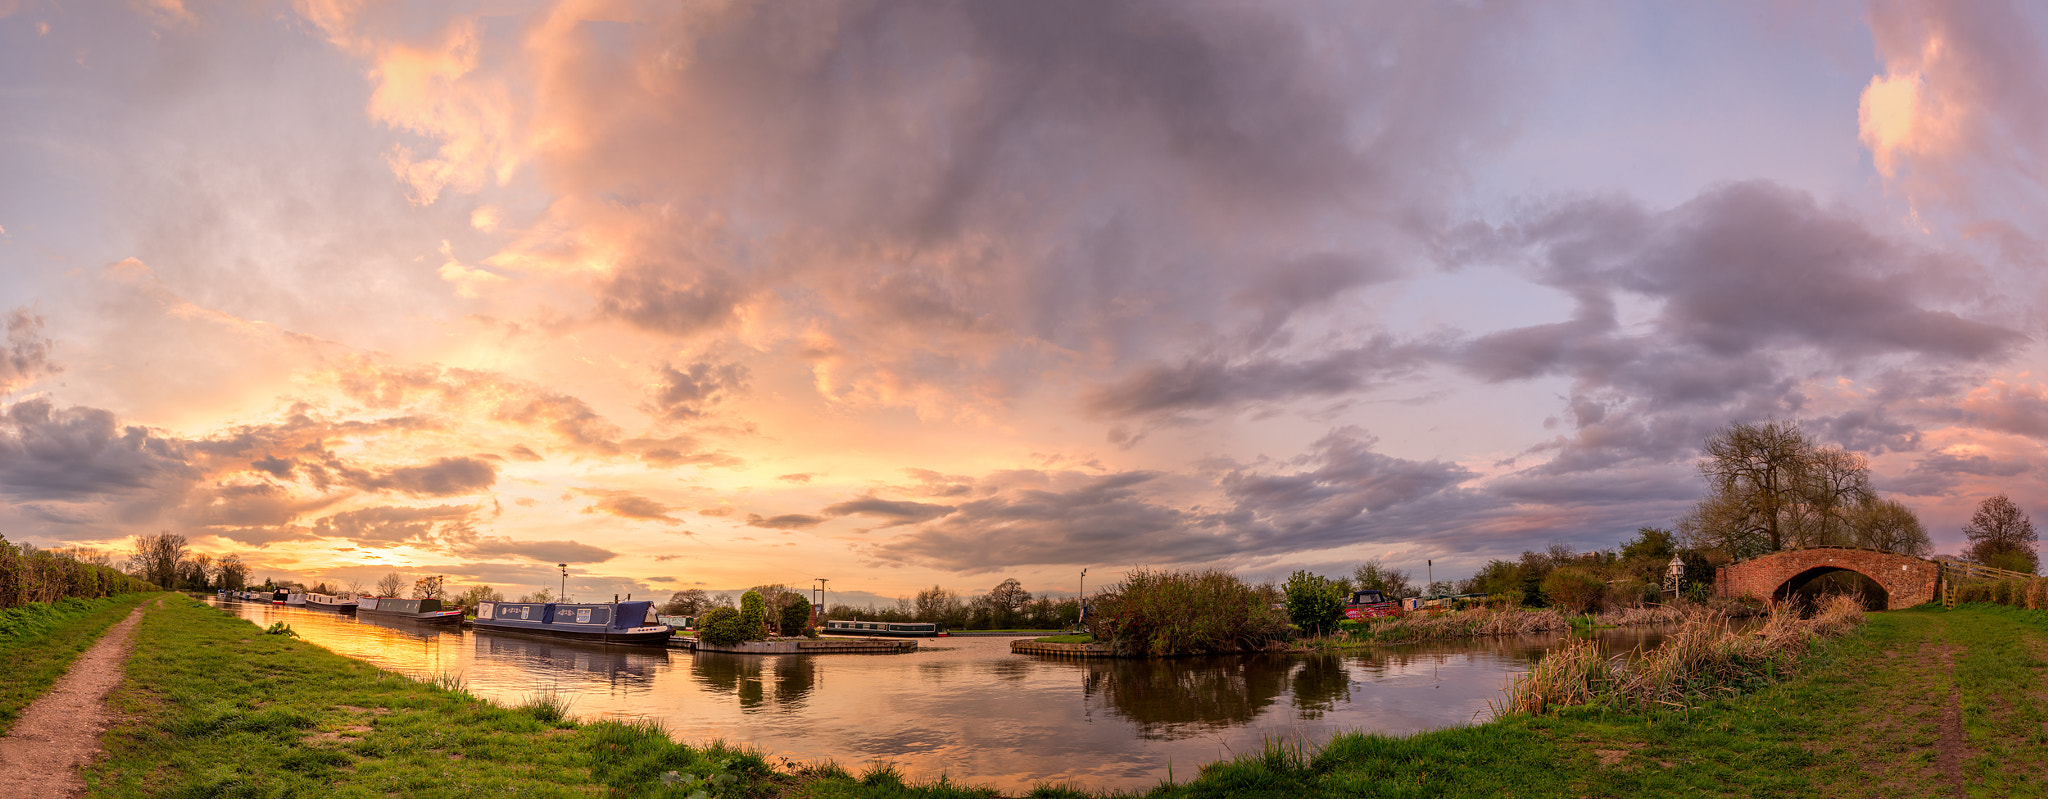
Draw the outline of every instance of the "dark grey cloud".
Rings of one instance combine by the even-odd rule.
[[[799,514],[786,514],[769,517],[764,517],[758,514],[748,514],[745,525],[751,527],[786,530],[808,529],[823,523],[827,519],[818,516]]]
[[[345,539],[366,547],[384,547],[402,544],[437,545],[448,538],[458,540],[473,537],[473,520],[476,509],[470,506],[439,505],[428,507],[380,506],[340,512],[319,519],[311,525],[311,530],[320,537]]]
[[[1950,493],[1967,476],[2009,478],[2029,473],[2032,463],[2023,457],[1997,458],[1982,454],[1961,456],[1943,452],[1933,452],[1921,456],[1905,474],[1894,478],[1880,476],[1875,482],[1881,490],[1912,496],[1937,496]]]
[[[0,394],[11,392],[24,387],[43,376],[55,373],[60,369],[52,358],[52,341],[43,332],[45,318],[26,307],[7,312],[0,320],[4,320],[5,338],[4,347],[0,347]]]
[[[16,499],[79,499],[109,494],[133,494],[149,490],[178,491],[201,477],[185,441],[166,437],[140,426],[120,425],[111,411],[82,407],[57,408],[49,399],[36,398],[9,405],[0,415],[0,490]]]
[[[1505,502],[1458,489],[1475,475],[1453,464],[1399,459],[1372,451],[1374,440],[1360,430],[1344,428],[1323,437],[1294,466],[1279,471],[1237,467],[1215,479],[1227,501],[1219,507],[1180,506],[1168,501],[1170,475],[1145,471],[1101,475],[1024,471],[994,474],[984,481],[988,496],[960,502],[952,513],[912,526],[909,532],[861,550],[875,560],[915,562],[972,573],[1031,565],[1203,563],[1229,558],[1268,556],[1384,540],[1429,540],[1462,550],[1473,546],[1500,523],[1489,515],[1503,513]]]
[[[878,517],[888,520],[886,527],[917,523],[941,517],[954,511],[954,506],[899,500],[888,500],[867,496],[858,499],[834,504],[823,509],[821,513],[826,516],[864,515]]]
[[[348,484],[369,491],[401,493],[417,497],[445,497],[476,493],[494,486],[497,476],[496,466],[488,461],[472,457],[442,457],[427,465],[401,467],[382,472],[338,466],[337,471]]]
[[[1407,375],[1432,362],[1443,350],[1442,344],[1402,342],[1383,334],[1360,346],[1332,348],[1298,360],[1268,353],[1244,359],[1193,358],[1172,367],[1146,367],[1113,384],[1096,389],[1082,398],[1085,406],[1093,412],[1110,417],[1239,407],[1245,404],[1353,394],[1381,382]]]

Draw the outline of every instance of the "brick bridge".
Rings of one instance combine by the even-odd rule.
[[[1761,599],[1784,599],[1814,579],[1837,570],[1854,572],[1869,578],[1883,589],[1886,610],[1903,609],[1934,601],[1941,581],[1941,564],[1935,561],[1861,548],[1822,547],[1781,551],[1735,563],[1720,569],[1715,578],[1716,595],[1728,597],[1754,596]]]

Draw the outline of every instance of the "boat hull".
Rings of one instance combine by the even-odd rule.
[[[406,599],[366,597],[358,599],[357,616],[373,616],[381,619],[407,621],[423,624],[459,624],[465,615],[461,609],[443,609],[439,601],[434,599]]]
[[[473,623],[473,629],[477,632],[611,645],[648,646],[665,647],[669,638],[673,635],[673,630],[666,626],[620,630],[586,630],[545,627],[514,626],[500,623],[478,620]]]

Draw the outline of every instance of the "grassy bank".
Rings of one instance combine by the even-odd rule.
[[[93,599],[62,599],[52,603],[34,603],[0,610],[0,735],[11,728],[25,707],[48,691],[83,651],[89,648],[109,627],[119,621],[148,596],[140,593]]]
[[[1600,704],[1405,737],[1345,734],[1329,741],[1275,741],[1261,752],[1202,768],[1191,780],[1147,792],[1157,797],[1472,796],[1915,796],[1967,792],[1990,795],[2048,795],[2039,764],[2048,760],[2048,612],[1970,606],[1875,615],[1857,634],[1817,645],[1790,680],[1748,695],[1698,690],[1676,709],[1646,713]],[[108,736],[110,756],[88,776],[98,796],[600,796],[627,797],[939,797],[995,795],[950,784],[908,784],[890,768],[771,765],[762,755],[727,747],[677,745],[656,727],[608,722],[578,725],[558,703],[539,696],[525,710],[495,707],[448,688],[406,680],[195,604],[174,600],[147,615],[120,702],[135,718]],[[1034,796],[1086,796],[1081,792],[1047,786]],[[1958,720],[1943,737],[1945,713]]]

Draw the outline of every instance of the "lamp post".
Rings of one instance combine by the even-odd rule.
[[[561,590],[557,597],[557,602],[566,602],[566,577],[568,576],[566,568],[566,563],[561,563],[557,565],[561,570]]]
[[[1086,607],[1085,580],[1087,569],[1083,568],[1080,573],[1079,612],[1077,620],[1077,626],[1085,624]]]

